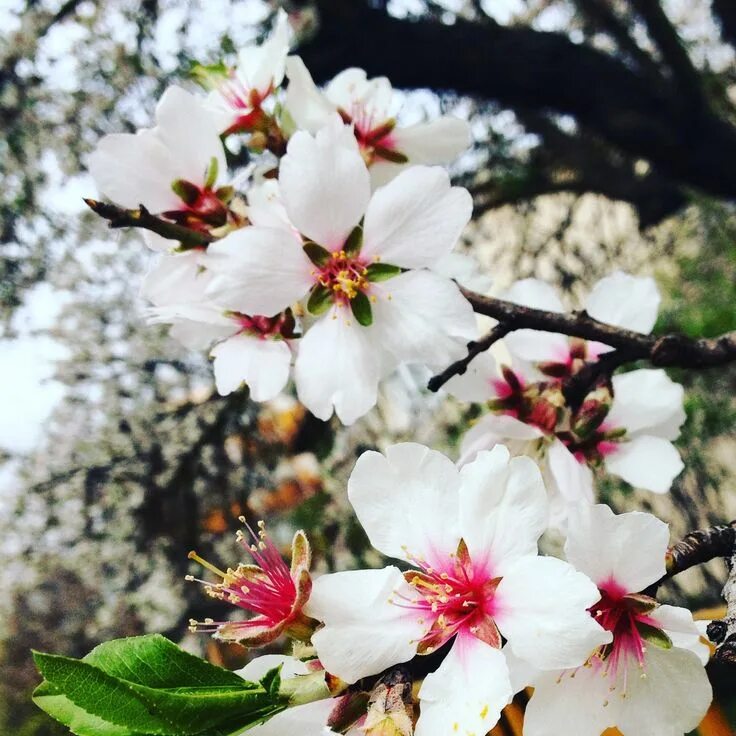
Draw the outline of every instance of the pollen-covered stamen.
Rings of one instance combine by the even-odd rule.
[[[419,643],[418,650],[420,654],[429,654],[461,631],[466,631],[495,647],[501,647],[501,638],[493,619],[495,590],[501,578],[491,578],[485,569],[475,567],[471,561],[465,543],[461,540],[456,553],[452,555],[438,567],[434,567],[407,552],[407,557],[418,569],[404,573],[404,577],[415,592],[414,596],[398,594],[392,601],[395,605],[418,612],[428,626],[428,630]]]
[[[263,522],[259,522],[257,535],[241,516],[250,538],[240,530],[236,538],[251,557],[254,564],[241,564],[235,569],[220,570],[193,552],[188,555],[220,578],[220,582],[214,583],[200,580],[209,596],[228,602],[254,615],[245,621],[231,622],[218,622],[211,620],[189,622],[193,631],[214,633],[218,638],[242,642],[252,646],[268,643],[284,631],[298,639],[312,632],[311,622],[301,611],[311,589],[311,581],[308,570],[310,556],[307,542],[302,532],[297,532],[292,545],[293,554],[297,556],[290,569],[266,533]],[[193,576],[187,576],[187,580],[197,580]]]
[[[631,664],[640,669],[640,676],[645,677],[645,657],[648,643],[669,649],[671,641],[658,622],[649,615],[657,606],[655,599],[639,594],[627,594],[614,582],[601,587],[601,599],[588,610],[602,628],[612,633],[613,641],[599,648],[592,657],[589,664],[597,667],[602,666],[602,673],[616,683],[620,674],[623,678],[622,687],[625,695],[629,668]]]
[[[318,283],[330,291],[333,299],[336,303],[347,304],[361,292],[365,292],[369,284],[367,277],[369,263],[358,256],[350,256],[342,249],[332,254],[330,259],[324,265],[314,272]]]

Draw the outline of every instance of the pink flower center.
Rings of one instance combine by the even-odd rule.
[[[237,627],[244,630],[252,628],[270,628],[287,622],[295,615],[294,606],[297,596],[297,589],[289,568],[273,543],[265,533],[263,522],[259,522],[258,535],[246,524],[247,529],[253,541],[249,543],[242,531],[238,531],[237,539],[249,554],[254,564],[241,564],[234,570],[229,568],[225,573],[193,552],[188,553],[190,557],[221,578],[221,582],[215,583],[199,580],[211,597],[226,601],[254,615],[251,619],[237,623]],[[192,630],[213,633],[228,622],[216,622],[207,618],[203,623],[191,621]],[[197,580],[191,576],[187,576],[187,580]]]
[[[419,654],[428,654],[440,647],[456,634],[468,633],[497,648],[501,646],[501,637],[493,619],[495,604],[495,594],[500,578],[492,578],[485,567],[472,565],[465,542],[461,541],[456,554],[450,555],[444,563],[436,569],[420,559],[412,556],[412,561],[419,568],[404,573],[406,580],[415,592],[414,597],[397,596],[401,601],[394,600],[395,604],[418,613],[422,622],[429,625],[428,631],[419,642],[418,650]]]
[[[218,196],[219,192],[208,186],[200,186],[191,182],[180,180],[177,183],[177,193],[181,199],[181,207],[177,209],[166,211],[163,216],[179,224],[201,232],[208,232],[211,228],[221,227],[227,223],[228,215],[228,208],[225,202]]]
[[[273,317],[268,317],[261,315],[247,315],[240,313],[230,313],[231,318],[240,326],[241,332],[264,339],[283,338],[291,338],[295,336],[294,331],[295,326],[294,319],[289,310]]]
[[[369,282],[366,277],[368,262],[359,256],[348,256],[344,250],[333,252],[331,257],[323,266],[319,267],[313,272],[319,284],[330,291],[334,302],[341,305],[346,305],[361,292],[365,292],[369,286]]]
[[[395,143],[392,133],[395,126],[395,121],[391,119],[376,122],[376,113],[365,105],[356,102],[351,105],[349,111],[339,108],[338,112],[346,124],[353,124],[354,133],[365,162],[369,167],[377,158],[401,163],[407,159],[394,149]]]

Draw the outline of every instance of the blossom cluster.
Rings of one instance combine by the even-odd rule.
[[[657,603],[656,586],[665,574],[668,525],[645,512],[619,514],[595,500],[595,474],[604,470],[639,488],[664,494],[684,466],[673,442],[685,419],[682,388],[659,369],[596,373],[588,386],[584,378],[612,349],[606,345],[522,328],[505,336],[503,359],[484,351],[446,385],[452,396],[488,409],[462,439],[458,463],[428,447],[408,442],[361,454],[348,481],[348,498],[375,551],[394,562],[386,567],[313,575],[307,536],[296,532],[289,566],[263,528],[238,536],[250,560],[223,571],[191,553],[219,582],[201,581],[209,595],[247,612],[245,620],[191,622],[192,629],[253,648],[291,637],[296,657],[260,656],[241,672],[246,679],[258,679],[277,663],[289,677],[325,675],[333,697],[289,708],[248,732],[256,736],[337,733],[406,736],[480,735],[489,732],[517,691],[534,688],[523,723],[525,736],[545,736],[565,731],[594,736],[613,726],[626,735],[675,736],[697,726],[712,695],[704,667],[709,652],[689,610]],[[465,268],[450,256],[471,216],[472,198],[443,169],[469,145],[468,124],[449,117],[407,127],[397,125],[390,82],[349,68],[319,90],[299,56],[289,56],[289,25],[283,13],[266,42],[242,49],[236,66],[197,67],[196,75],[209,89],[207,96],[170,86],[157,105],[155,128],[103,137],[88,164],[100,191],[117,205],[152,214],[165,226],[142,232],[148,246],[158,254],[143,283],[150,321],[172,325],[171,334],[192,349],[210,349],[217,389],[224,396],[247,384],[254,401],[271,400],[293,380],[299,400],[318,418],[355,422],[376,404],[379,382],[403,363],[439,369],[463,357],[479,330],[473,310],[454,279]],[[642,333],[653,330],[660,299],[654,280],[615,272],[597,283],[583,304],[587,313],[600,322]],[[562,313],[563,304],[548,284],[526,278],[502,295],[516,304]],[[539,541],[551,529],[564,536],[564,558],[539,553]],[[398,664],[409,668],[409,682],[394,673]],[[412,677],[421,682],[414,707]]]

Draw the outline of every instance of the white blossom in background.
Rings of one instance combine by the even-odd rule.
[[[306,300],[305,334],[299,341],[294,377],[300,400],[317,416],[327,420],[334,410],[345,425],[353,422],[375,405],[379,380],[404,362],[440,367],[463,355],[465,343],[478,334],[472,309],[453,282],[432,272],[430,268],[453,248],[470,217],[472,204],[468,191],[451,185],[447,173],[439,167],[412,167],[371,196],[368,172],[351,129],[336,117],[314,136],[300,131],[292,137],[279,169],[279,196],[289,223],[272,215],[269,226],[245,227],[210,245],[201,260],[216,277],[208,286],[208,295],[223,307],[243,314],[276,315],[296,303]],[[266,197],[268,213],[280,212],[277,199]],[[257,218],[264,208],[253,204],[252,215]]]
[[[485,733],[494,725],[512,693],[501,636],[517,657],[545,670],[582,665],[592,649],[612,639],[586,612],[600,597],[593,583],[562,560],[537,556],[537,540],[547,526],[547,500],[539,470],[529,458],[511,458],[503,446],[482,454],[460,470],[445,456],[422,445],[407,443],[389,447],[385,455],[368,451],[359,458],[348,484],[348,497],[373,546],[382,553],[409,563],[413,568],[402,574],[396,567],[335,573],[316,579],[305,612],[325,624],[311,638],[325,669],[350,683],[453,642],[439,669],[426,677],[419,692],[421,712],[415,736],[444,736],[454,733]]]
[[[393,92],[389,79],[382,77],[368,79],[364,70],[356,68],[346,69],[329,82],[323,92],[318,89],[300,57],[292,56],[287,59],[286,66],[289,81],[284,106],[298,128],[314,133],[324,126],[336,112],[351,125],[365,161],[369,167],[374,187],[387,182],[409,164],[449,164],[470,146],[471,138],[469,125],[461,119],[447,116],[428,122],[399,128],[392,114]]]
[[[240,50],[236,66],[230,70],[224,67],[198,67],[195,72],[205,84],[213,87],[207,102],[212,106],[219,129],[225,134],[240,132],[250,132],[259,127],[264,116],[264,104],[282,83],[290,42],[288,15],[282,9],[277,16],[276,22],[268,38],[261,44],[251,44]]]
[[[593,318],[604,323],[646,334],[650,333],[655,324],[660,301],[659,290],[651,277],[635,277],[620,271],[616,271],[596,283],[583,304],[584,310]],[[560,334],[527,329],[511,332],[505,339],[505,344],[512,355],[521,360],[537,365],[544,374],[553,377],[563,377],[575,372],[583,361],[597,359],[599,355],[612,349],[601,343],[581,340]],[[518,304],[543,310],[562,313],[566,311],[554,288],[545,282],[535,279],[525,279],[515,283],[501,298]]]
[[[596,650],[583,667],[539,674],[533,680],[534,692],[525,712],[524,736],[555,736],[566,731],[579,736],[599,736],[608,727],[616,727],[625,736],[679,736],[697,727],[710,704],[712,692],[704,667],[708,657],[708,647],[701,642],[699,631],[688,609],[659,604],[641,592],[664,576],[669,534],[667,525],[651,515],[638,512],[616,515],[606,506],[581,507],[571,520],[565,549],[568,561],[596,582],[602,597],[591,609],[591,614],[613,637],[612,641]]]
[[[227,169],[224,150],[214,118],[201,99],[178,87],[172,86],[165,91],[157,105],[155,113],[156,127],[142,130],[134,134],[112,134],[104,136],[88,159],[88,168],[100,192],[116,204],[131,209],[142,205],[151,213],[198,231],[208,232],[227,226],[232,188],[226,184]],[[167,251],[179,245],[145,229],[143,234],[147,244],[155,250]]]

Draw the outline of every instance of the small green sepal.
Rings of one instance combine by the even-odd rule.
[[[367,267],[365,276],[368,281],[375,282],[386,281],[402,273],[402,269],[399,267],[391,264],[378,262],[371,264]]]
[[[312,314],[316,316],[320,315],[327,311],[332,301],[332,293],[328,288],[321,285],[316,285],[310,293],[307,303],[307,310]]]
[[[331,258],[331,253],[323,247],[312,241],[308,241],[304,243],[303,248],[304,252],[313,264],[319,267],[325,266]]]
[[[372,309],[370,301],[364,292],[358,292],[354,298],[350,301],[351,310],[355,318],[359,324],[366,327],[371,325],[373,321]]]
[[[361,250],[363,243],[363,230],[362,225],[359,224],[352,230],[344,244],[343,249],[346,255],[352,257],[357,255]]]
[[[638,620],[635,625],[637,630],[643,639],[661,649],[671,649],[673,645],[672,641],[668,635],[661,629]]]

